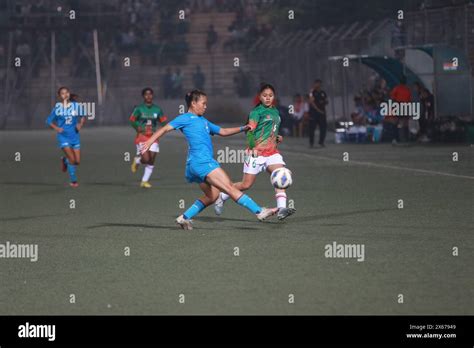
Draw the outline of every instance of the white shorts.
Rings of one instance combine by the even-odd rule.
[[[155,142],[150,146],[149,151],[158,153],[159,151],[159,144]],[[141,147],[146,143],[138,143],[140,144],[136,144],[137,154],[138,157],[141,153]]]
[[[255,175],[261,172],[266,170],[268,166],[278,164],[285,166],[285,162],[283,160],[282,156],[278,153],[268,156],[260,156],[254,157],[247,154],[245,155],[244,162],[243,172],[249,174],[253,174]]]

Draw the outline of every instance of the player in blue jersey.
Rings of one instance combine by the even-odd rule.
[[[222,128],[210,122],[203,116],[207,107],[207,96],[203,91],[193,90],[185,95],[188,112],[179,116],[157,131],[143,145],[141,151],[145,152],[164,134],[175,129],[181,131],[187,139],[189,149],[187,158],[185,175],[188,182],[194,182],[198,183],[204,195],[197,199],[192,206],[176,219],[177,224],[188,231],[192,229],[192,218],[198,214],[209,205],[213,204],[218,197],[220,191],[227,193],[235,202],[251,211],[261,221],[276,213],[276,209],[262,208],[248,196],[234,187],[228,175],[220,166],[213,156],[213,147],[210,135],[230,136],[249,129],[248,125],[240,127],[228,128]]]
[[[75,100],[76,96],[72,94],[68,87],[60,87],[58,91],[58,96],[60,100],[55,106],[46,121],[47,125],[57,132],[57,137],[58,147],[62,149],[65,156],[61,157],[62,172],[68,171],[70,178],[70,186],[75,187],[79,186],[76,174],[76,166],[80,164],[80,137],[79,132],[85,122],[85,118],[81,115],[81,109],[79,105]]]

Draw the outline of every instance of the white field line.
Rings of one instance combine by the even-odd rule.
[[[369,162],[363,161],[352,160],[345,162],[341,160],[333,158],[321,156],[317,156],[304,153],[297,153],[287,152],[285,155],[291,154],[289,155],[303,156],[309,158],[315,159],[319,159],[333,161],[337,162],[341,164],[352,164],[363,165],[371,167],[383,168],[388,169],[402,170],[427,174],[444,176],[465,179],[474,180],[474,176],[461,175],[455,174],[429,170],[413,168],[390,165]]]

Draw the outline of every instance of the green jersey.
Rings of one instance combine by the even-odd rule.
[[[136,144],[147,141],[150,136],[155,132],[157,128],[158,122],[163,125],[166,120],[166,116],[164,116],[162,109],[158,106],[154,104],[148,105],[143,103],[135,107],[130,118],[130,122],[133,128],[137,131],[137,135],[135,139]]]
[[[258,104],[250,113],[248,123],[251,129],[247,134],[247,141],[248,149],[255,150],[258,156],[270,156],[278,152],[277,147],[277,136],[278,136],[281,119],[278,110],[273,106],[267,107],[262,104]]]

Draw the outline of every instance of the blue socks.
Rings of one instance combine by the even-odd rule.
[[[70,164],[69,160],[66,157],[65,161],[67,165],[67,169],[70,177],[70,181],[73,182],[77,182],[76,171],[76,165]]]
[[[257,214],[261,212],[262,208],[254,201],[250,197],[245,194],[243,194],[237,201],[236,203],[252,212],[253,214]],[[186,210],[183,215],[184,219],[188,220],[191,219],[207,207],[198,199],[193,204],[193,205]]]
[[[186,210],[183,215],[184,219],[188,220],[192,218],[198,214],[203,210],[204,210],[206,206],[199,200],[199,199],[195,201],[193,205]]]
[[[254,201],[248,196],[245,194],[243,194],[237,201],[236,203],[246,208],[252,212],[252,213],[257,214],[261,212],[262,210],[262,208]]]

